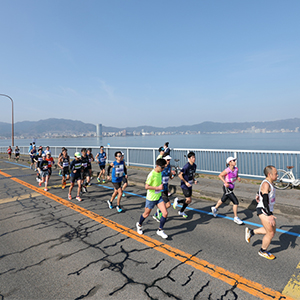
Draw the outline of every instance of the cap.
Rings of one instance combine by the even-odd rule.
[[[76,157],[81,158],[81,154],[79,152],[75,152],[74,157]]]
[[[164,151],[164,147],[160,147],[159,150],[159,152]]]
[[[172,159],[170,155],[166,155],[168,156],[163,157],[163,159],[168,160]]]
[[[46,156],[45,152],[44,154],[43,152],[42,156]]]
[[[237,158],[232,157],[228,157],[226,160],[226,164],[229,164],[230,161],[237,160]]]
[[[125,155],[124,152],[121,152],[121,155],[124,156]]]

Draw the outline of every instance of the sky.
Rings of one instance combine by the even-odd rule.
[[[206,121],[221,122],[270,121],[300,117],[300,38],[300,0],[254,0],[211,0],[153,0],[149,1],[133,0],[0,0],[1,9],[0,28],[0,94],[9,95],[14,101],[14,122],[41,120],[51,118],[63,118],[107,126],[126,127],[146,125],[163,127],[198,124]],[[11,104],[9,98],[1,97],[0,121],[11,123]]]

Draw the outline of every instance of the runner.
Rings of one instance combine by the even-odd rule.
[[[164,145],[164,154],[169,155],[170,155],[169,141],[168,143],[167,141]]]
[[[60,156],[58,162],[58,166],[59,166],[61,170],[60,170],[62,177],[62,189],[65,189],[66,185],[66,180],[69,180],[70,176],[70,172],[69,168],[70,164],[70,158],[68,154],[67,155],[67,150],[65,147],[62,152],[62,156]]]
[[[37,177],[36,179],[38,183],[41,180],[40,173],[38,169],[38,167],[40,163],[43,160],[42,153],[43,155],[42,150],[43,149],[39,148],[38,153],[35,157],[34,159],[36,166],[35,171],[37,171]]]
[[[99,174],[96,181],[101,182],[101,176],[102,178],[102,183],[105,183],[105,174],[106,158],[106,153],[104,152],[104,148],[102,145],[100,148],[100,152],[96,154],[95,160],[98,162],[100,170]]]
[[[262,182],[259,189],[259,193],[257,198],[258,202],[257,209],[257,214],[259,217],[263,226],[254,230],[246,227],[245,232],[245,238],[247,243],[250,243],[250,239],[255,235],[259,234],[264,235],[262,242],[262,246],[258,253],[261,256],[270,260],[275,259],[275,256],[269,252],[267,250],[276,231],[276,218],[273,214],[273,212],[275,201],[275,189],[272,183],[277,180],[278,175],[277,170],[274,166],[270,165],[264,168],[264,173],[266,177]]]
[[[92,174],[92,162],[94,161],[94,157],[92,153],[92,149],[90,148],[88,148],[87,151],[87,156],[89,161],[88,165],[90,180],[92,180],[93,179]],[[89,181],[88,185],[91,185]]]
[[[157,160],[163,157],[164,151],[164,147],[160,146],[162,147],[159,147],[158,152],[159,150],[159,154],[156,159]]]
[[[41,186],[43,182],[44,184],[45,182],[45,186],[44,190],[47,191],[48,191],[47,185],[48,185],[49,174],[48,169],[48,161],[46,159],[46,155],[44,152],[42,155],[41,153],[42,160],[38,160],[38,165],[39,175],[41,179],[39,182],[39,186]]]
[[[197,180],[194,179],[194,175],[196,171],[197,167],[195,163],[195,153],[193,152],[189,152],[188,155],[188,161],[184,167],[182,169],[178,176],[181,180],[181,186],[185,199],[179,200],[176,197],[174,200],[173,207],[175,210],[179,202],[183,204],[181,210],[177,213],[186,219],[188,216],[184,211],[187,206],[192,202],[191,198],[192,194],[192,183],[197,184]]]
[[[64,149],[67,149],[64,147],[62,147],[61,152],[58,157],[58,160],[60,160],[60,158],[63,154]],[[60,177],[62,175],[62,171],[60,168],[59,173]]]
[[[124,174],[122,182],[123,182],[122,189],[122,197],[125,197],[126,196],[124,192],[125,188],[126,189],[128,185],[128,180],[127,169],[126,164],[124,160],[124,154],[122,151],[122,155],[121,160],[124,161],[125,168],[124,170]]]
[[[114,187],[114,191],[112,195],[110,200],[107,200],[108,205],[111,210],[113,207],[112,203],[116,196],[117,196],[117,204],[116,209],[119,213],[122,212],[122,207],[121,209],[120,203],[122,195],[122,190],[121,185],[124,175],[126,171],[126,167],[124,161],[122,161],[122,153],[121,151],[117,151],[116,153],[115,151],[115,156],[116,160],[112,163],[109,165],[108,170],[107,179],[110,180],[110,171],[112,167],[112,183]]]
[[[53,166],[55,162],[54,161],[53,157],[51,155],[51,151],[48,151],[46,155],[46,159],[48,162],[48,172],[49,174],[48,179],[48,183],[50,179],[50,177],[52,174],[52,164]]]
[[[165,159],[158,159],[156,162],[156,167],[150,172],[148,176],[145,184],[145,188],[147,191],[145,208],[144,213],[140,216],[140,220],[136,224],[138,234],[143,234],[142,225],[144,221],[149,215],[152,210],[156,205],[162,214],[159,227],[156,233],[161,237],[165,239],[169,236],[163,232],[163,227],[165,223],[168,213],[165,204],[164,200],[162,199],[161,192],[163,190],[162,177],[161,171],[165,168],[166,163]]]
[[[241,179],[238,175],[238,169],[236,166],[236,162],[237,158],[232,157],[228,157],[226,161],[227,168],[222,172],[219,174],[219,178],[223,181],[224,185],[223,186],[223,195],[221,199],[217,202],[216,206],[211,207],[211,210],[214,217],[216,217],[218,209],[221,205],[225,203],[227,199],[231,200],[233,204],[234,220],[235,224],[241,225],[245,223],[237,217],[237,213],[239,201],[233,192],[236,180],[241,181]]]
[[[11,158],[12,149],[10,145],[7,150],[8,156],[9,161]]]
[[[18,146],[16,146],[15,151],[15,155],[16,163],[19,159],[20,155],[20,148],[19,150]]]
[[[165,154],[162,156],[164,157],[162,158],[166,160],[166,165],[162,172],[161,171],[162,177],[163,188],[162,197],[165,203],[166,209],[168,209],[171,205],[169,198],[168,182],[169,180],[174,178],[175,173],[174,169],[173,172],[171,169],[170,162],[172,158],[169,155]],[[160,210],[158,208],[157,211],[153,216],[153,217],[157,222],[161,222],[160,221],[162,214]]]
[[[80,198],[81,184],[82,163],[81,158],[81,154],[78,152],[77,151],[74,155],[75,159],[71,162],[70,166],[71,176],[70,175],[71,180],[71,184],[69,190],[68,199],[71,200],[72,200],[72,198],[71,193],[75,183],[76,180],[78,185],[76,200],[81,201],[83,200]]]
[[[37,153],[35,145],[33,145],[33,147],[30,152],[30,156],[31,162],[30,168],[33,169],[33,165],[35,164],[36,155]],[[36,169],[35,170],[36,172]]]
[[[87,152],[86,148],[82,148],[81,151],[82,170],[81,177],[81,184],[82,190],[83,192],[87,192],[87,185],[91,184],[90,183],[90,173],[88,168],[89,160],[88,155],[87,157]]]
[[[51,154],[50,148],[51,147],[47,146],[45,152],[46,156],[49,152]]]

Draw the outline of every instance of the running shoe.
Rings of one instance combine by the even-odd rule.
[[[78,196],[77,195],[76,200],[81,201],[83,200]]]
[[[116,201],[118,197],[118,194],[115,198]]]
[[[39,186],[42,186],[42,184],[43,183],[39,182]]]
[[[72,200],[72,198],[71,194],[68,194],[68,199],[71,200]]]
[[[125,197],[126,196],[124,192],[122,195],[122,197]]]
[[[62,174],[62,170],[59,170],[59,176],[63,175]]]
[[[217,211],[218,211],[215,207],[211,207],[211,210],[214,217],[218,216],[217,215]]]
[[[99,184],[101,181],[98,177],[97,180]]]
[[[102,183],[105,183],[107,181],[103,180]]]
[[[247,243],[250,243],[250,240],[252,236],[251,237],[251,232],[249,228],[247,226],[245,229],[245,239]]]
[[[44,191],[48,191],[48,188],[45,188]]]
[[[154,219],[158,222],[160,222],[160,220],[157,214],[157,213],[153,215],[153,219]]]
[[[182,216],[182,217],[186,218],[189,216],[185,213],[180,211],[178,211],[178,215]]]
[[[165,231],[161,230],[158,229],[156,233],[158,234],[156,235],[158,235],[164,239],[168,238],[168,235],[163,232]]]
[[[66,184],[64,184],[66,183],[62,184],[62,189],[65,189],[66,188]]]
[[[112,209],[113,207],[112,202],[111,204],[110,200],[107,200],[108,205],[109,209]]]
[[[238,218],[240,217],[234,217],[234,222],[239,225],[241,225],[245,223],[243,221]]]
[[[139,225],[139,222],[136,223],[137,233],[141,235],[143,234],[143,230],[142,229],[143,227]]]
[[[116,209],[118,213],[122,212],[122,209],[118,206],[116,206]]]
[[[272,260],[276,258],[274,255],[267,251],[263,251],[261,249],[258,253],[259,255],[267,259]]]
[[[176,198],[174,200],[173,207],[175,210],[178,204],[178,198]]]
[[[90,182],[86,185],[91,186],[91,183]]]
[[[171,195],[171,193],[168,193],[168,197],[172,196]]]
[[[87,192],[87,188],[84,186],[82,186],[82,190],[85,194]]]

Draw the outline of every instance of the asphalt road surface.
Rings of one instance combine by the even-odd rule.
[[[76,185],[71,202],[67,199],[68,189],[61,189],[61,178],[55,170],[50,180],[48,193],[38,186],[35,173],[26,166],[0,160],[0,299],[158,299],[300,299],[299,286],[300,253],[299,249],[300,233],[300,217],[277,215],[277,228],[282,231],[277,232],[269,249],[277,258],[272,262],[257,255],[261,245],[261,236],[254,236],[249,245],[245,241],[244,234],[246,226],[254,228],[260,225],[259,218],[251,211],[240,207],[239,215],[247,224],[239,226],[233,222],[232,206],[226,205],[219,210],[220,215],[215,219],[210,213],[211,201],[195,200],[188,211],[188,219],[183,219],[171,206],[165,228],[165,232],[169,237],[165,240],[155,234],[159,224],[150,216],[144,223],[144,235],[137,234],[135,225],[144,209],[145,197],[145,189],[131,183],[129,174],[129,186],[121,203],[124,210],[121,214],[114,209],[109,209],[107,203],[112,193],[112,183],[98,184],[94,178],[92,184],[82,196],[83,202],[75,201]]]

